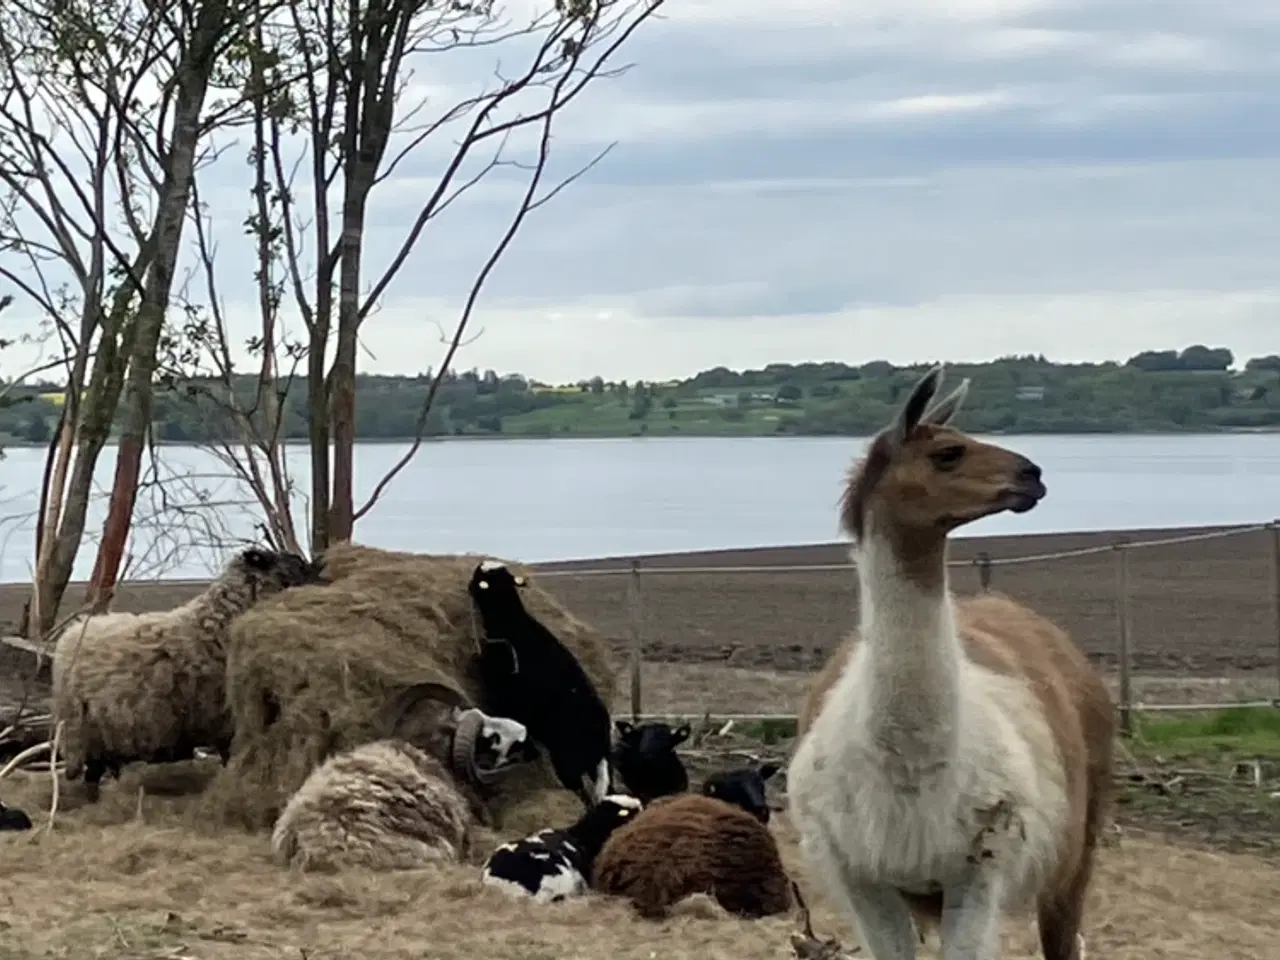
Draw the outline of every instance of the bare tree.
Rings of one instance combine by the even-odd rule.
[[[160,5],[135,0],[11,0],[0,6],[0,175],[5,194],[0,201],[0,272],[37,305],[68,348],[64,417],[51,442],[38,525],[33,628],[42,632],[52,624],[81,544],[94,469],[123,402],[120,445],[107,520],[93,576],[92,593],[99,607],[110,598],[125,550],[151,415],[155,358],[168,307],[195,172],[208,133],[235,120],[242,101],[235,87],[237,48],[249,0],[186,0]]]
[[[254,390],[239,388],[216,282],[211,231],[207,222],[196,233],[207,282],[207,308],[185,332],[201,343],[208,395],[226,410],[236,440],[216,445],[264,506],[268,535],[290,545],[299,541],[291,514],[292,481],[280,449],[283,432],[282,401],[296,370],[305,380],[310,472],[310,547],[314,552],[351,537],[354,526],[419,449],[434,399],[466,332],[482,288],[528,215],[546,203],[608,151],[566,178],[545,182],[553,123],[595,80],[621,72],[610,63],[635,30],[659,10],[664,0],[549,0],[518,23],[490,0],[455,0],[444,5],[412,0],[355,0],[339,7],[325,0],[301,0],[271,22],[275,30],[255,29],[259,53],[253,80],[252,209],[246,222],[256,241],[260,330],[248,346],[259,362]],[[416,440],[364,504],[354,501],[355,394],[358,340],[363,326],[435,219],[491,173],[520,171],[525,181],[462,305],[418,417]],[[384,264],[366,263],[366,214],[372,194],[410,156],[428,144],[448,154],[393,256]],[[406,82],[416,62],[460,50],[478,51],[492,47],[503,65],[483,89],[440,108],[406,96]],[[293,335],[281,320],[281,301],[291,296],[303,328]],[[279,77],[284,70],[297,70],[302,78],[291,85]],[[520,68],[506,69],[514,56]]]

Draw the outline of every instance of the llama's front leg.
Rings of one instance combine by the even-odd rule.
[[[998,960],[1000,953],[1002,879],[997,871],[988,864],[974,868],[962,883],[944,888],[944,903],[939,933],[942,949],[942,960]]]
[[[861,884],[845,887],[844,892],[855,919],[864,948],[873,960],[915,960],[918,936],[912,916],[906,902],[897,889],[885,886]]]

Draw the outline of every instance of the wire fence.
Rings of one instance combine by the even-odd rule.
[[[1035,537],[1053,549],[1023,554],[1028,537],[953,539],[950,581],[959,595],[994,589],[1020,600],[1066,629],[1111,681],[1126,730],[1136,713],[1280,704],[1280,521],[1140,538],[1135,533],[1102,539],[1096,532]],[[858,620],[857,586],[846,545],[817,548],[823,563],[770,562],[791,555],[789,548],[753,552],[762,562],[691,565],[677,557],[534,565],[534,576],[576,615],[601,630],[626,661],[631,713],[646,717],[710,715],[722,719],[793,720],[812,677]],[[145,591],[162,586],[170,603],[179,601],[168,589],[199,591],[208,580],[133,582]],[[134,584],[123,584],[118,609],[154,609],[143,596],[129,597]],[[27,649],[27,642],[6,638],[5,643]]]
[[[1111,677],[1125,730],[1136,712],[1217,709],[1233,706],[1280,706],[1280,521],[1139,540],[1121,535],[1099,544],[1096,535],[1059,535],[1064,548],[1032,554],[997,555],[960,539],[953,542],[952,583],[958,594],[997,590],[1023,601],[1060,624]],[[676,565],[666,558],[662,562],[614,561],[596,566],[538,569],[537,576],[576,612],[600,626],[627,657],[631,710],[636,716],[653,717],[711,713],[716,717],[758,720],[793,719],[810,672],[819,668],[857,619],[856,583],[852,561],[804,564]],[[700,684],[688,675],[708,666],[742,668],[744,676],[734,679],[704,669]],[[1092,540],[1076,547],[1071,540]]]

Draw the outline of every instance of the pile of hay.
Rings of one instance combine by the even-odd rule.
[[[481,627],[466,587],[480,556],[410,554],[345,543],[332,547],[324,557],[324,571],[331,584],[295,588],[263,600],[232,625],[226,682],[236,730],[231,761],[217,776],[202,801],[201,814],[221,823],[257,830],[269,828],[290,796],[326,755],[386,735],[385,716],[390,702],[407,687],[421,683],[442,684],[481,706],[486,701],[474,668]],[[616,693],[616,677],[605,638],[572,615],[532,581],[524,593],[524,604],[573,651],[607,703]],[[512,813],[549,803],[548,815],[576,798],[558,787],[544,754],[542,762],[508,777],[493,807],[502,822]],[[528,575],[527,570],[512,562],[511,570]]]

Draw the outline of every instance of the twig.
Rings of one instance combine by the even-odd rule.
[[[53,743],[52,741],[46,741],[28,748],[17,755],[2,769],[0,769],[0,779],[4,778],[26,760],[50,749]]]
[[[64,721],[57,721],[50,749],[50,756],[51,800],[46,827],[46,833],[53,833],[60,796],[60,783],[58,773],[58,751],[62,736]]]

